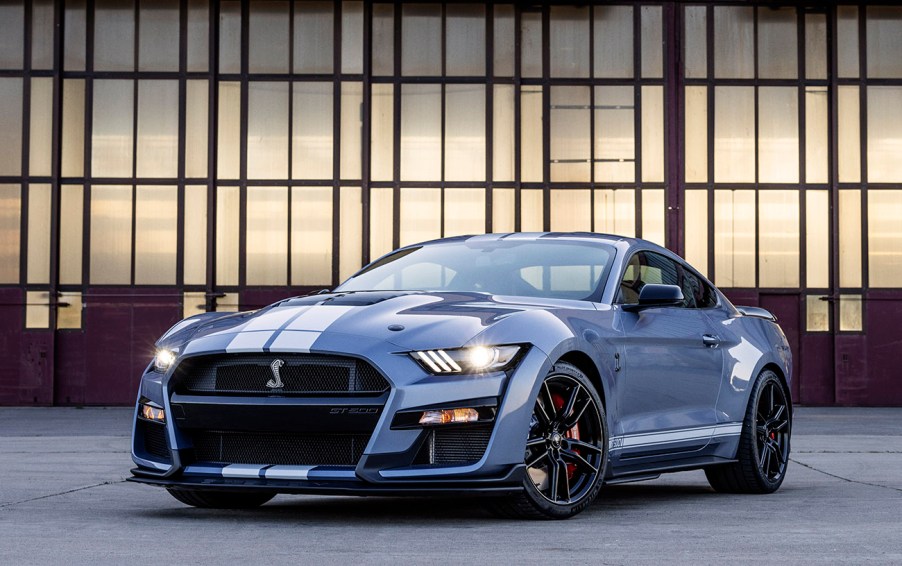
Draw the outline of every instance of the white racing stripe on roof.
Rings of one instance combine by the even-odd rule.
[[[223,477],[234,478],[260,478],[260,471],[265,467],[260,465],[242,464],[232,464],[224,467],[221,472]]]
[[[229,353],[254,352],[263,352],[263,347],[273,334],[273,331],[258,331],[256,332],[242,332],[237,334],[226,347],[226,351]]]
[[[309,308],[288,325],[284,330],[296,330],[320,332],[324,331],[346,313],[355,308],[354,306],[337,306],[315,305]]]
[[[295,331],[283,330],[269,346],[268,351],[273,352],[294,352],[305,353],[309,352],[313,344],[322,333],[320,332]]]
[[[243,328],[244,331],[277,330],[294,317],[300,315],[310,307],[304,306],[302,307],[284,307],[276,308],[257,317],[248,322]]]

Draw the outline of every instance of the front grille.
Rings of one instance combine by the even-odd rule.
[[[198,431],[190,434],[194,447],[196,460],[202,462],[277,465],[326,465],[355,466],[361,457],[371,434],[284,434],[252,433],[217,431]]]
[[[492,433],[492,423],[470,426],[450,426],[446,428],[438,428],[429,432],[413,463],[419,465],[461,465],[476,462],[483,457]]]
[[[167,442],[165,425],[158,423],[152,423],[138,418],[137,426],[143,439],[143,443],[145,452],[150,455],[155,456],[167,462],[170,460],[170,453]]]
[[[380,394],[390,387],[385,379],[371,364],[359,359],[336,356],[304,354],[294,354],[282,355],[261,355],[206,356],[187,360],[176,370],[176,390],[183,393],[198,394],[285,394],[303,395]],[[282,387],[269,387],[276,383],[274,365],[276,366]],[[282,361],[281,366],[276,360]]]

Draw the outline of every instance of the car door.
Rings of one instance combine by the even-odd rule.
[[[698,303],[691,276],[679,262],[655,252],[639,251],[631,257],[621,278],[620,289],[614,308],[622,334],[622,352],[621,371],[616,374],[616,396],[619,430],[614,431],[612,446],[618,448],[620,459],[678,452],[693,451],[704,447],[710,440],[716,423],[715,410],[723,368],[723,358],[714,326]],[[653,283],[682,286],[685,299],[681,306],[655,307],[629,313],[620,305],[637,302],[642,286]]]

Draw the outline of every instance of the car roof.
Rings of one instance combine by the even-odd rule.
[[[652,242],[643,239],[603,233],[587,232],[516,232],[512,233],[495,233],[475,235],[464,235],[432,240],[419,243],[412,245],[432,245],[446,243],[467,241],[482,242],[507,240],[528,241],[546,240],[550,239],[589,242],[603,242],[618,248],[630,248],[636,246],[644,248],[658,250],[670,253],[668,250]]]

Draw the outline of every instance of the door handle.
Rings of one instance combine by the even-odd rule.
[[[702,337],[702,341],[705,347],[714,348],[718,346],[721,342],[718,337],[710,334],[703,334]]]

